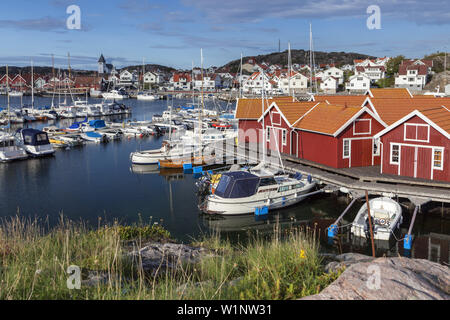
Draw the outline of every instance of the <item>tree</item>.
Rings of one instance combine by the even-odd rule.
[[[400,65],[405,58],[403,55],[399,55],[399,56],[392,58],[387,62],[386,67],[386,75],[390,77],[394,77],[396,73],[398,73]]]

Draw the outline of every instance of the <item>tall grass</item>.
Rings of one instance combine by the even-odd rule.
[[[245,245],[232,245],[215,234],[193,244],[208,249],[209,254],[196,264],[183,264],[180,259],[173,261],[162,261],[160,267],[150,272],[144,270],[140,256],[129,256],[130,247],[138,249],[149,240],[168,240],[169,234],[158,225],[144,226],[102,226],[94,231],[82,223],[75,223],[62,218],[58,226],[48,231],[40,221],[16,217],[2,221],[0,228],[0,299],[101,299],[233,299],[294,299],[317,293],[337,278],[337,274],[325,274],[318,254],[319,250],[314,231],[307,229],[291,229],[285,238],[276,230],[270,239],[255,238]],[[90,284],[83,282],[80,290],[71,290],[67,288],[68,268],[72,265],[80,266],[83,279],[87,279],[89,274],[101,276],[101,280]],[[174,267],[169,269],[164,267],[163,262],[171,262]]]

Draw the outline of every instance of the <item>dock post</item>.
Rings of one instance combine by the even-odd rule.
[[[412,230],[417,214],[419,207],[420,206],[416,206],[414,212],[411,222],[410,226],[409,227],[408,232],[404,239],[404,249],[409,250],[411,250],[412,246],[412,238],[411,234]]]
[[[336,236],[337,232],[338,224],[339,222],[349,210],[353,205],[356,202],[357,198],[354,198],[351,202],[343,212],[334,223],[330,225],[331,226],[327,229],[328,231],[328,236],[329,238],[333,238]]]

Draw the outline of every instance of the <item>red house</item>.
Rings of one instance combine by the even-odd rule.
[[[238,137],[239,142],[244,144],[257,144],[261,141],[260,137],[262,130],[262,125],[257,121],[261,116],[263,112],[263,105],[261,99],[238,99],[237,104],[235,111],[235,117],[238,121],[239,134]],[[290,97],[281,97],[279,98],[269,99],[264,102],[264,107],[265,111],[273,102],[292,102],[294,98]]]
[[[381,173],[398,175],[433,180],[450,181],[450,110],[443,106],[435,106],[431,107],[418,109],[411,112],[382,131],[378,133],[375,137],[379,142],[382,155],[381,168]]]
[[[380,152],[372,137],[386,127],[381,120],[371,111],[367,108],[330,105],[326,103],[303,103],[273,102],[258,121],[262,123],[264,119],[267,148],[303,159],[308,160],[336,168],[343,168],[375,165],[380,164]]]

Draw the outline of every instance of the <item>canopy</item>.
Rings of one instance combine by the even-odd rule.
[[[25,145],[37,146],[50,144],[49,142],[47,133],[44,132],[39,130],[33,129],[24,129],[21,131],[23,139]]]
[[[96,129],[105,128],[106,126],[105,121],[103,120],[92,120],[89,122],[89,126],[90,126]]]
[[[215,195],[224,198],[242,198],[251,196],[255,194],[259,185],[260,178],[257,176],[247,172],[243,171],[238,171],[236,172],[231,172],[223,173],[220,181],[215,191]]]

